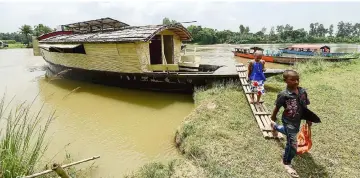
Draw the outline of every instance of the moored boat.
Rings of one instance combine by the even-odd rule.
[[[293,45],[289,47],[279,49],[282,53],[300,55],[311,56],[315,56],[334,57],[342,56],[347,54],[349,53],[334,53],[330,51],[330,47],[325,45],[314,45],[300,44],[296,44],[298,45]]]
[[[267,62],[292,65],[298,62],[305,62],[311,60],[318,60],[333,61],[331,62],[338,61],[345,61],[343,60],[355,59],[352,57],[340,57],[342,56],[326,57],[322,56],[316,57],[313,56],[309,57],[288,56],[282,56],[284,55],[280,52],[264,53],[264,49],[257,47],[252,47],[250,48],[236,48],[233,52],[235,57],[236,56],[250,59],[254,59],[254,53],[257,51],[262,51],[264,55],[263,55],[262,59],[266,62]]]
[[[254,55],[256,51],[262,51],[263,53],[264,49],[257,47],[252,47],[250,48],[235,48],[234,52],[233,50],[234,56],[236,56],[250,59],[254,59]],[[266,62],[274,62],[274,60],[273,56],[263,55],[262,59]]]
[[[48,64],[47,76],[61,76],[65,78],[86,81],[99,84],[129,88],[176,92],[192,92],[195,87],[200,86],[204,86],[213,82],[218,81],[237,80],[238,76],[237,72],[221,74],[216,71],[225,66],[213,65],[206,65],[198,63],[200,57],[192,55],[185,56],[181,55],[182,41],[190,41],[192,38],[188,30],[179,23],[168,25],[159,25],[131,26],[125,23],[109,18],[92,20],[64,25],[62,29],[71,32],[59,32],[51,34],[46,37],[39,40],[39,46],[40,54]],[[265,73],[269,76],[281,73],[281,71]]]

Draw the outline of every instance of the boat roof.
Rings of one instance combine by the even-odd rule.
[[[118,28],[129,26],[129,25],[123,22],[107,17],[106,18],[102,18],[98,19],[85,21],[72,23],[71,24],[61,25],[62,26],[66,28],[68,29],[66,30],[72,31],[75,33],[84,33],[100,31],[111,30],[120,29]]]
[[[263,48],[257,47],[239,47],[234,49],[248,49],[261,50],[265,50]]]
[[[300,48],[309,49],[307,48],[312,49],[316,49],[329,48],[330,50],[330,47],[325,45],[317,45],[311,44],[313,45],[303,44],[299,44],[297,45],[293,45],[288,48]]]
[[[96,43],[119,42],[117,43],[124,42],[134,42],[141,41],[146,42],[152,39],[155,35],[164,30],[169,30],[173,32],[179,36],[182,41],[187,41],[192,39],[190,32],[183,26],[179,23],[168,25],[158,25],[136,26],[127,26],[121,27],[117,30],[111,31],[103,31],[92,33],[61,35],[54,36],[38,41],[41,43],[77,43],[81,42],[92,43]]]

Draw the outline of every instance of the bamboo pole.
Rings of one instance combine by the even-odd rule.
[[[58,176],[60,176],[62,178],[71,178],[62,167],[58,164],[54,163],[52,166],[52,170],[56,172]]]
[[[61,166],[61,168],[65,168],[79,164],[89,161],[94,160],[100,158],[100,156],[95,156],[91,158],[89,158],[75,162]],[[47,174],[53,171],[54,170],[48,170],[38,173],[31,175],[23,177],[25,178],[32,178],[37,177],[42,175]]]
[[[162,51],[162,55],[163,59],[162,57],[163,64],[167,65],[167,63],[166,58],[164,52],[164,39],[162,33],[161,35],[161,39]],[[166,70],[167,68],[167,67],[166,65]]]

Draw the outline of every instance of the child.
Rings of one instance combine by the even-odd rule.
[[[271,125],[273,129],[273,134],[276,135],[278,131],[286,135],[287,141],[282,161],[285,168],[290,175],[294,177],[299,177],[295,170],[291,167],[291,161],[296,154],[297,150],[297,134],[299,131],[301,120],[304,114],[304,110],[310,102],[307,96],[307,92],[303,88],[299,87],[299,76],[297,72],[293,70],[286,70],[283,74],[283,78],[287,85],[286,89],[278,94],[276,102],[276,106],[274,109],[271,117],[272,121]],[[282,116],[282,120],[283,126],[277,124],[273,121],[276,121],[276,116],[278,112],[281,107],[285,107]],[[313,122],[307,121],[309,128]]]
[[[257,102],[255,103],[259,104],[260,100],[262,94],[265,93],[264,86],[264,81],[266,80],[265,76],[263,72],[265,71],[265,61],[261,60],[262,56],[262,52],[261,51],[257,51],[254,53],[254,57],[255,59],[251,61],[250,62],[248,66],[248,80],[250,81],[251,87],[251,91],[252,91],[251,95],[251,99],[250,103],[254,103],[254,93],[257,93]]]

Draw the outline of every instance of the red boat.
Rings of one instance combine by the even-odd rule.
[[[235,57],[236,56],[250,59],[254,59],[254,53],[257,51],[264,51],[264,49],[257,47],[252,47],[250,48],[235,48],[235,51],[233,51]],[[274,57],[272,56],[267,56],[265,55],[261,58],[266,62],[274,62]]]

